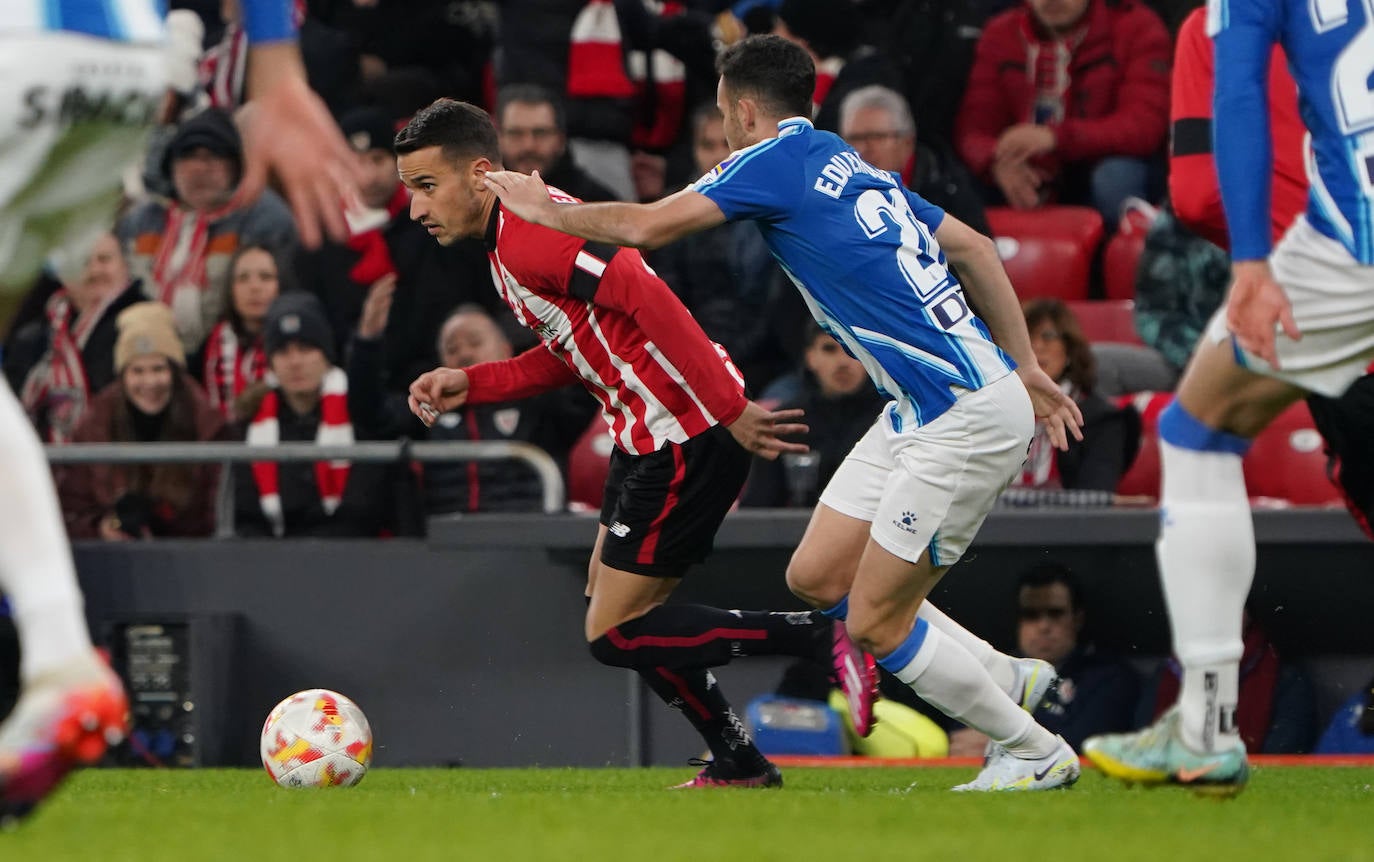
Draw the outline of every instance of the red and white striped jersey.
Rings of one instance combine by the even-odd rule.
[[[469,368],[469,403],[508,399],[571,381],[573,374],[599,400],[615,444],[630,454],[648,454],[670,443],[682,443],[716,425],[732,423],[747,406],[742,378],[722,347],[710,341],[684,306],[635,250],[588,242],[523,220],[497,204],[485,237],[496,287],[522,324],[536,332],[544,346],[507,362]],[[551,367],[547,355],[555,356],[568,371]],[[555,201],[567,197],[554,190]]]

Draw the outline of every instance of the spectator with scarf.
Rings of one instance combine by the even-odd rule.
[[[312,537],[372,537],[392,527],[396,508],[387,465],[351,464],[347,461],[323,460],[314,463],[265,461],[236,465],[234,472],[235,530],[239,536]],[[269,311],[263,340],[270,370],[276,381],[253,410],[246,437],[248,444],[268,449],[285,442],[313,442],[323,445],[348,445],[369,435],[356,432],[348,410],[348,379],[343,369],[335,365],[334,336],[315,298],[297,291],[279,297]]]
[[[434,367],[432,351],[445,315],[455,306],[472,301],[488,309],[510,330],[519,329],[501,298],[490,287],[490,274],[484,246],[479,240],[463,241],[446,248],[434,243],[423,227],[409,218],[409,194],[398,179],[393,142],[396,126],[380,109],[364,108],[347,113],[340,122],[345,138],[357,152],[366,176],[360,188],[364,210],[347,214],[352,234],[346,244],[326,243],[316,251],[302,252],[293,268],[302,286],[319,300],[335,339],[332,345],[334,355],[342,356],[352,333],[357,329],[365,299],[377,286],[386,286],[393,302],[380,341],[383,383],[387,391],[404,393],[415,376]]]
[[[1162,155],[1168,129],[1171,39],[1158,15],[1139,0],[1030,0],[992,18],[983,30],[956,124],[955,142],[960,156],[976,177],[989,184],[993,202],[1003,202],[1018,209],[1033,209],[1049,201],[1095,206],[1111,230],[1119,219],[1121,203],[1130,196],[1149,198],[1150,160]]]
[[[66,443],[80,420],[92,395],[107,386],[115,378],[114,349],[117,334],[115,321],[122,310],[142,300],[140,284],[131,280],[127,263],[114,234],[106,234],[94,246],[78,278],[51,295],[44,306],[44,319],[32,321],[16,332],[5,360],[5,374],[45,442]]]
[[[127,308],[118,317],[118,338],[114,350],[114,365],[119,378],[95,395],[72,436],[73,442],[186,442],[216,439],[223,430],[223,419],[210,407],[185,368],[185,356],[169,310],[156,302],[141,302]],[[208,536],[214,529],[219,467],[211,464],[154,464],[120,465],[92,464],[58,468],[58,488],[70,537],[110,540]]]
[[[203,350],[192,365],[200,369],[210,405],[230,422],[242,423],[251,418],[235,411],[236,401],[251,386],[262,384],[267,372],[267,362],[263,344],[263,331],[268,309],[282,291],[284,278],[289,274],[282,268],[282,260],[272,249],[254,242],[240,247],[231,259],[227,311],[211,331]]]
[[[296,241],[291,213],[281,198],[269,190],[248,207],[239,206],[231,199],[243,171],[242,144],[229,113],[212,107],[184,121],[171,140],[161,162],[161,174],[171,182],[171,200],[155,198],[142,202],[120,220],[116,230],[129,255],[130,269],[143,280],[146,295],[171,307],[185,352],[196,353],[223,312],[229,260],[241,243],[262,242],[281,247]]]

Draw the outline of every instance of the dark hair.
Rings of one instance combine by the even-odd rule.
[[[112,468],[118,474],[123,473],[128,491],[147,495],[157,500],[166,500],[176,509],[184,508],[192,497],[203,473],[203,468],[197,465],[163,463],[133,465]],[[171,370],[171,390],[169,403],[163,412],[156,441],[193,442],[199,440],[196,418],[197,404],[190,388],[195,385],[177,364],[164,357]],[[124,392],[123,373],[118,378],[120,393],[113,406],[110,429],[110,442],[141,442],[135,428],[134,407]]]
[[[815,69],[809,55],[799,46],[779,36],[766,35],[747,37],[726,49],[717,60],[718,72],[734,97],[749,96],[756,100],[764,111],[785,117],[796,116],[810,117],[815,84]]]
[[[553,111],[555,127],[561,132],[566,133],[566,113],[564,103],[553,92],[538,84],[522,83],[504,85],[498,92],[496,116],[498,123],[504,126],[504,116],[506,108],[513,103],[532,105],[548,105]]]
[[[435,146],[441,147],[446,158],[455,162],[484,156],[494,164],[500,165],[500,156],[496,130],[488,114],[483,110],[468,103],[445,98],[436,101],[419,111],[395,137],[395,149],[398,155],[404,155]]]
[[[1082,609],[1082,589],[1080,581],[1075,574],[1068,566],[1053,560],[1048,560],[1039,563],[1021,573],[1018,579],[1018,591],[1027,588],[1039,588],[1061,584],[1065,586],[1069,594],[1072,613]]]
[[[248,335],[243,319],[234,305],[233,290],[235,279],[235,271],[239,261],[248,251],[262,251],[271,257],[276,267],[278,284],[278,296],[288,292],[295,287],[291,270],[286,264],[288,257],[282,250],[262,242],[251,241],[237,246],[230,259],[226,276],[227,293],[224,304],[225,317],[238,337],[243,338]]]
[[[1073,311],[1061,300],[1054,298],[1039,298],[1024,302],[1023,309],[1027,329],[1032,332],[1043,322],[1048,321],[1055,327],[1063,341],[1068,361],[1065,374],[1081,394],[1089,394],[1094,390],[1096,379],[1096,362],[1090,346]]]

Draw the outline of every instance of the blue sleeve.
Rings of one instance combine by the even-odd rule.
[[[928,201],[909,189],[905,188],[902,184],[900,177],[896,177],[897,185],[904,189],[906,199],[916,218],[926,226],[932,234],[937,230],[943,221],[946,214],[944,210]]]
[[[240,0],[244,29],[250,44],[256,44],[295,40],[296,30],[292,0]]]
[[[1270,195],[1272,168],[1272,148],[1267,83],[1271,51],[1278,35],[1280,11],[1276,0],[1208,0],[1208,28],[1215,44],[1214,152],[1234,261],[1266,259],[1271,249]]]
[[[734,153],[693,184],[691,188],[714,202],[729,221],[746,220],[768,220],[790,214],[802,186],[798,177],[804,165],[779,146],[782,139],[772,139]]]

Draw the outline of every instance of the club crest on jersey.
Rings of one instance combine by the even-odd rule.
[[[494,426],[501,435],[509,437],[515,433],[520,419],[520,408],[505,408],[494,412],[492,416]]]

